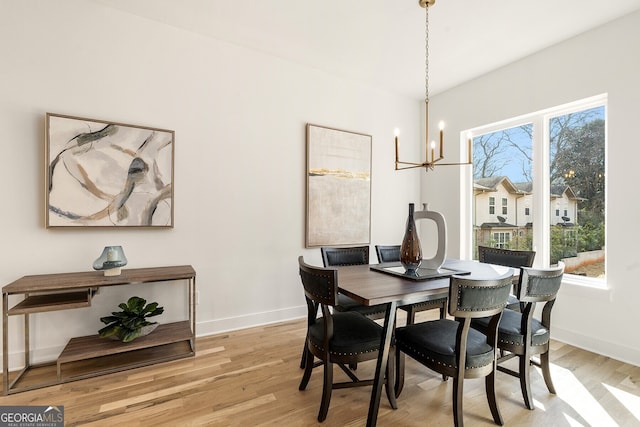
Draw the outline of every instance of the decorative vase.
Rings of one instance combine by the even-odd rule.
[[[416,228],[414,216],[414,203],[409,203],[409,210],[404,237],[401,245],[400,254],[400,259],[401,263],[405,269],[407,274],[415,274],[422,261],[422,251],[421,246]]]
[[[94,261],[93,266],[94,270],[102,270],[105,276],[115,276],[121,274],[121,267],[125,266],[128,262],[121,246],[105,246],[100,257]]]

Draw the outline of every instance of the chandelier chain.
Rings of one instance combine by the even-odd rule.
[[[427,3],[425,9],[425,17],[426,15],[425,22],[425,102],[428,103],[429,101],[429,3]]]

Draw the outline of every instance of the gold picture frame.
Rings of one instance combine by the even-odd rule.
[[[306,247],[361,245],[370,243],[371,193],[371,161],[372,139],[370,135],[315,125],[307,123],[306,132],[307,151],[306,168],[307,194],[306,201]]]

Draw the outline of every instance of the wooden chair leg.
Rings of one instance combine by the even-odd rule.
[[[328,412],[331,397],[333,381],[333,364],[328,361],[328,359],[324,361],[324,375],[323,388],[322,399],[320,408],[318,416],[318,421],[322,422],[326,419]]]
[[[395,394],[396,398],[399,397],[404,385],[405,358],[405,354],[396,347],[395,368],[395,386],[394,384]]]
[[[463,407],[462,403],[463,391],[463,377],[458,376],[453,378],[453,405],[454,427],[463,427]]]
[[[549,350],[548,350],[540,355],[540,365],[546,385],[550,393],[556,394],[555,388],[551,376],[550,367],[549,354]]]
[[[497,402],[495,387],[495,368],[494,371],[485,378],[485,385],[486,393],[490,409],[495,423],[502,426],[504,423],[500,412],[498,407]]]
[[[447,309],[447,300],[445,300],[445,302],[441,305],[439,309],[440,313],[440,319],[446,319]],[[442,377],[443,381],[447,381],[448,377],[447,376],[443,374]]]
[[[300,369],[305,369],[305,365],[307,356],[308,350],[306,342],[305,341],[305,345],[304,345],[301,357],[300,365]]]
[[[534,408],[530,384],[530,356],[527,354],[519,356],[519,376],[521,388],[522,393],[525,405],[528,409],[533,410]]]
[[[412,304],[407,310],[406,326],[407,325],[409,325],[414,324],[415,320],[416,311],[414,306]]]
[[[440,319],[446,319],[447,309],[447,304],[446,299],[442,306],[441,305],[439,309],[440,313]]]
[[[305,356],[304,367],[305,370],[300,384],[299,386],[299,390],[305,390],[308,383],[310,379],[312,373],[314,362],[314,358],[313,354],[312,354],[305,345],[305,349],[306,351],[302,354]]]
[[[395,348],[396,347],[392,346],[389,351],[388,362],[386,368],[386,377],[385,388],[386,392],[390,405],[393,409],[397,409],[397,405],[395,389],[395,379],[394,375],[396,362],[395,364],[396,355]]]

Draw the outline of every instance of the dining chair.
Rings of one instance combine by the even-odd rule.
[[[369,264],[369,246],[360,246],[356,247],[321,247],[321,253],[324,267],[359,265],[365,265]],[[374,320],[384,318],[386,313],[386,304],[370,306],[362,305],[344,294],[338,293],[338,304],[333,308],[337,311],[341,312],[356,311]],[[357,362],[350,365],[353,370],[357,369]]]
[[[522,267],[521,272],[521,284],[518,297],[524,306],[521,312],[508,309],[505,310],[498,326],[498,348],[508,353],[498,358],[498,370],[519,378],[525,406],[529,409],[534,409],[530,380],[530,368],[532,364],[541,368],[544,380],[550,393],[555,394],[555,388],[552,381],[549,362],[549,347],[551,324],[551,311],[561,284],[564,271],[564,264],[560,261],[556,267],[545,269],[537,269]],[[500,365],[502,363],[517,356],[519,360],[519,368],[517,372]],[[472,327],[484,332],[488,326],[487,319],[477,319],[472,322]],[[536,319],[533,314],[537,303],[544,303],[541,319]],[[539,362],[532,359],[534,355],[539,355]]]
[[[478,245],[478,258],[479,262],[516,268],[525,267],[532,267],[536,253],[535,251],[525,250],[512,250]],[[514,280],[513,291],[509,298],[507,308],[514,310],[521,310],[521,304],[516,295],[518,291],[519,283],[519,277]]]
[[[333,389],[373,385],[373,379],[361,380],[345,365],[377,359],[381,343],[382,327],[371,319],[356,311],[339,312],[330,308],[338,304],[337,270],[333,269],[316,267],[306,264],[301,255],[298,259],[300,275],[308,308],[305,370],[298,390],[305,390],[314,367],[314,357],[320,359],[324,371],[322,399],[317,419],[321,422],[326,419]],[[333,383],[333,367],[336,363],[351,381]],[[386,391],[390,404],[394,410],[397,406],[392,384],[386,380]],[[390,368],[393,364],[393,357],[390,357],[386,369],[386,379],[390,378]],[[318,317],[318,307],[323,315]]]
[[[364,265],[369,264],[369,246],[359,246],[357,247],[321,247],[321,253],[324,267],[346,266],[353,265]],[[338,303],[334,309],[341,312],[352,311],[356,311],[372,319],[377,319],[384,318],[386,311],[386,305],[384,304],[369,306],[362,305],[346,295],[338,293]]]
[[[455,426],[463,426],[463,384],[465,378],[485,378],[485,389],[489,406],[494,422],[499,425],[503,425],[503,420],[497,404],[495,386],[497,327],[508,297],[512,283],[513,271],[510,269],[505,273],[491,280],[483,280],[452,276],[450,280],[448,310],[453,319],[438,319],[397,328],[395,333],[396,357],[404,353],[430,369],[453,379],[453,416]],[[471,328],[471,319],[489,317],[489,325],[484,332]]]
[[[321,247],[321,253],[324,267],[344,266],[353,265],[362,265],[369,264],[369,246],[360,246],[358,247],[342,247],[338,248],[328,247]],[[334,309],[341,312],[355,311],[373,319],[379,319],[384,317],[386,312],[386,305],[368,306],[360,304],[348,296],[338,293],[338,302]],[[307,358],[307,346],[303,350],[300,365],[301,370],[305,368],[305,362]],[[358,366],[354,364],[352,367],[354,369]]]

